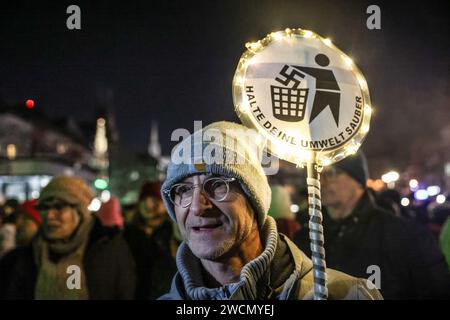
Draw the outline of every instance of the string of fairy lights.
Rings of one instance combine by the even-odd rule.
[[[327,166],[357,152],[370,128],[370,119],[373,112],[370,99],[367,83],[363,75],[352,59],[343,52],[337,48],[329,38],[324,38],[310,30],[305,30],[300,28],[294,29],[288,28],[284,30],[270,33],[262,39],[254,42],[249,42],[245,45],[247,49],[240,58],[233,81],[233,94],[236,111],[240,116],[244,124],[257,128],[258,124],[255,119],[251,114],[250,104],[245,93],[245,77],[248,66],[252,64],[252,58],[267,47],[274,41],[288,41],[298,37],[317,39],[327,46],[339,53],[349,71],[353,72],[356,77],[360,89],[362,93],[363,102],[361,127],[355,135],[350,140],[345,143],[344,147],[330,151],[321,150],[314,154],[307,150],[297,147],[288,146],[279,142],[267,132],[260,131],[268,148],[278,155],[282,158],[287,158],[301,166],[309,162],[314,161],[322,166]]]

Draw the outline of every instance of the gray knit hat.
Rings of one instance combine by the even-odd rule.
[[[166,180],[163,184],[161,190],[165,205],[171,218],[176,222],[176,218],[173,205],[169,198],[169,191],[172,186],[187,177],[196,174],[215,174],[237,179],[256,213],[259,228],[264,225],[271,202],[271,190],[261,164],[262,147],[258,145],[257,132],[237,123],[222,121],[213,123],[187,137],[173,149],[170,162],[168,166]]]

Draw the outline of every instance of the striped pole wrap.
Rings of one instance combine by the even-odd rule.
[[[307,181],[308,191],[309,213],[310,217],[309,224],[309,230],[310,244],[312,255],[314,283],[314,300],[326,300],[328,296],[326,266],[324,244],[323,228],[322,224],[320,174],[322,167],[319,166],[313,163],[308,163],[307,168]]]

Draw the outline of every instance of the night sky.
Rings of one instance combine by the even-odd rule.
[[[239,58],[246,42],[259,39],[272,31],[300,27],[312,30],[325,37],[330,37],[338,47],[352,57],[367,78],[373,104],[376,110],[364,149],[372,156],[392,155],[393,162],[401,162],[408,150],[409,142],[417,139],[434,140],[443,125],[449,122],[449,1],[385,1],[240,1],[123,1],[119,3],[108,1],[54,1],[50,3],[39,1],[1,1],[0,20],[0,97],[9,103],[32,97],[37,102],[37,107],[54,116],[72,116],[80,120],[93,119],[99,92],[113,91],[114,108],[122,141],[135,150],[145,150],[152,119],[160,124],[160,138],[165,154],[170,152],[170,132],[181,127],[193,131],[193,120],[202,120],[204,124],[219,120],[237,120],[232,102],[231,81]],[[66,7],[74,3],[81,7],[82,30],[73,31],[66,29]],[[366,25],[366,8],[371,4],[378,4],[381,9],[381,30],[367,30]]]

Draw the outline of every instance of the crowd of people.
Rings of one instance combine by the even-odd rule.
[[[124,214],[118,199],[113,196],[96,212],[89,212],[88,207],[94,196],[92,189],[81,178],[72,176],[57,176],[42,190],[38,199],[21,203],[12,199],[2,204],[0,226],[0,299],[159,299],[272,299],[287,300],[312,299],[315,292],[309,235],[309,209],[306,189],[299,190],[299,213],[291,212],[291,193],[283,185],[269,185],[260,162],[260,155],[245,157],[245,163],[177,163],[170,161],[165,182],[147,182],[141,188],[138,200],[133,210]],[[327,268],[327,295],[329,299],[450,299],[450,228],[448,203],[432,210],[441,218],[438,224],[434,218],[432,228],[422,223],[398,204],[397,197],[388,192],[377,194],[367,187],[367,161],[362,152],[323,169],[321,176],[324,243]],[[216,146],[230,153],[239,150],[257,151],[242,139],[234,144],[215,142]],[[242,130],[241,125],[228,122],[217,122],[203,129],[213,129],[225,136],[230,129]],[[366,279],[373,274],[374,266],[380,272],[375,287],[368,285]],[[185,139],[175,148],[190,147],[194,139]],[[202,149],[208,148],[212,142],[202,141]],[[69,285],[73,275],[78,276],[75,285]]]

